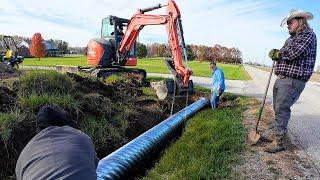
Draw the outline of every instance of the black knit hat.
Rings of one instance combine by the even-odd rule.
[[[67,112],[63,109],[57,106],[52,105],[48,105],[41,108],[37,115],[36,121],[37,125],[36,123],[37,130],[38,132],[50,126],[65,126],[65,125],[76,128],[75,127],[75,123],[72,119],[69,113]]]

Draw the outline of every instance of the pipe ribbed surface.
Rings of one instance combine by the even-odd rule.
[[[147,157],[154,150],[159,146],[165,143],[168,136],[174,132],[183,122],[209,103],[209,100],[205,98],[201,98],[201,99],[183,109],[147,131],[120,148],[101,160],[99,162],[98,166],[96,170],[98,179],[120,179],[126,176],[129,171],[134,168]]]

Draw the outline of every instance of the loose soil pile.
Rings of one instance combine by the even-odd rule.
[[[37,113],[42,106],[50,104],[58,105],[68,111],[76,122],[78,128],[90,136],[94,143],[99,158],[102,158],[168,117],[170,112],[171,100],[161,101],[157,99],[155,94],[149,86],[149,82],[143,81],[139,78],[130,77],[130,75],[124,76],[114,77],[102,80],[84,75],[70,74],[63,75],[55,72],[30,72],[26,73],[20,78],[15,78],[20,75],[14,70],[1,64],[0,95],[1,106],[0,107],[0,179],[14,178],[15,163],[21,151],[31,138],[36,134],[35,123]],[[185,107],[186,98],[177,98],[174,109],[174,113]],[[189,97],[189,104],[198,99],[199,96],[204,94],[197,94]]]
[[[1,86],[0,84],[0,112],[5,112],[13,108],[14,105],[16,101],[16,93],[8,88],[4,86]]]
[[[19,76],[19,71],[13,68],[9,65],[6,64],[2,62],[0,62],[0,79],[4,79],[8,78],[17,77]]]

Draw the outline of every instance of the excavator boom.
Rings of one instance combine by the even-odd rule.
[[[173,0],[169,0],[167,5],[162,5],[158,5],[143,9],[138,9],[137,13],[132,17],[129,23],[126,31],[123,37],[118,50],[120,61],[126,61],[126,56],[130,51],[135,43],[140,31],[147,25],[165,25],[168,37],[170,47],[172,54],[173,63],[174,67],[173,68],[176,72],[178,85],[180,83],[183,88],[188,88],[189,84],[189,79],[192,73],[192,71],[187,68],[183,65],[183,60],[187,63],[187,58],[183,34],[180,12],[176,4]],[[157,15],[143,14],[146,12],[163,7],[167,6],[167,11],[166,15]]]

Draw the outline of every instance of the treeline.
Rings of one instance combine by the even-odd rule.
[[[3,37],[5,35],[0,35],[0,52],[4,52],[6,49],[6,45],[4,44]],[[26,37],[23,37],[15,35],[11,37],[13,38],[13,39],[17,45],[21,43]],[[11,49],[15,49],[15,48],[11,41],[10,41],[8,42],[7,42],[9,46]]]
[[[235,48],[229,48],[218,45],[213,46],[213,47],[201,45],[187,45],[186,48],[188,59],[189,60],[210,61],[214,59],[217,62],[230,63],[241,64],[243,61],[242,57],[242,53],[239,49]],[[142,43],[138,43],[137,46],[137,55],[139,58],[150,57],[170,57],[171,55],[171,51],[169,46],[164,44],[159,44],[157,43],[146,45]]]
[[[230,63],[241,64],[243,61],[242,57],[242,53],[239,49],[235,48],[228,48],[220,45],[216,45],[212,47],[203,45],[195,45],[191,44],[186,46],[187,55],[189,60],[210,61],[214,59],[217,62]],[[137,43],[137,58],[152,57],[171,57],[171,52],[170,48],[168,44],[163,44],[155,43],[146,45],[142,43]],[[82,54],[86,55],[87,51],[87,47],[70,47],[66,41],[60,40],[55,40],[51,39],[47,41],[52,41],[56,44],[59,51],[63,52],[64,55],[69,53],[74,54]],[[16,36],[12,36],[18,44],[24,40],[31,40],[31,38]]]
[[[57,50],[62,52],[64,54],[71,53],[69,52],[80,54],[84,54],[84,47],[69,47],[69,43],[63,40],[55,39],[50,39],[45,41],[53,42],[57,47]],[[12,36],[11,36],[17,45],[19,46],[19,44],[23,41],[30,42],[31,44],[32,38],[30,37],[25,37],[14,35]],[[0,40],[1,38],[0,45],[0,50],[3,51],[7,48],[5,46],[3,43],[2,39],[4,35],[0,35]],[[12,42],[8,42],[10,47],[14,46],[13,45]]]
[[[68,42],[64,41],[65,40],[54,39],[50,39],[48,40],[44,40],[46,41],[54,43],[57,47],[57,50],[62,52],[62,54],[66,54],[70,53],[70,48],[71,48],[73,47],[69,47],[69,46]],[[32,41],[31,38],[26,38],[28,39],[24,39],[27,40]],[[83,54],[83,52],[78,52],[81,54]]]

